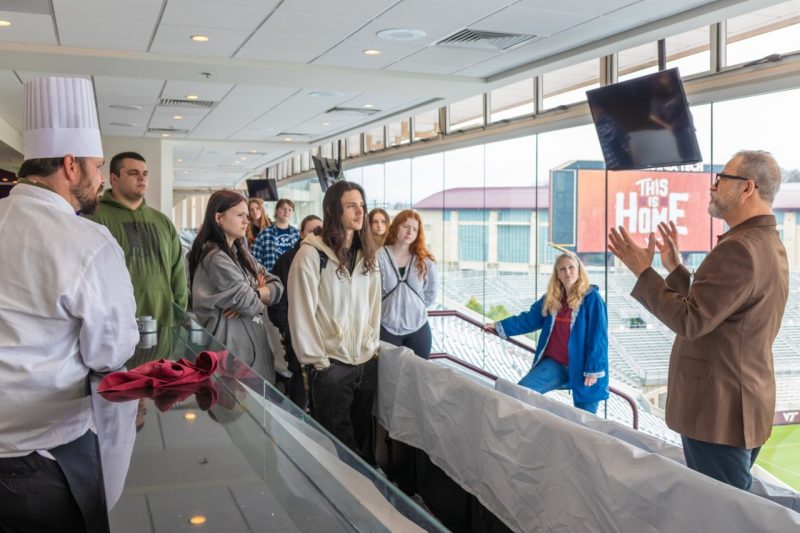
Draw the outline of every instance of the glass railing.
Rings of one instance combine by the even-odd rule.
[[[220,354],[218,369],[204,385],[150,393],[147,397],[112,403],[102,394],[92,394],[109,502],[112,532],[176,531],[198,525],[210,531],[446,531],[439,522],[318,424],[268,382],[258,376],[187,315],[176,308],[173,325],[162,325],[157,334],[143,335],[128,368],[159,358],[195,360],[203,350]],[[133,448],[129,456],[125,448]]]

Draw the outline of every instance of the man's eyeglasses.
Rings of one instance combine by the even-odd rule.
[[[754,186],[757,190],[758,186],[752,178],[748,178],[730,174],[722,173],[716,173],[716,178],[713,185],[714,189],[718,188],[719,183],[721,179],[729,179],[745,181],[754,181]]]

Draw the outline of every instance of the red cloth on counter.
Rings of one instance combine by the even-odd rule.
[[[105,377],[98,386],[98,392],[117,392],[141,389],[158,389],[204,382],[214,373],[217,367],[219,358],[226,356],[227,352],[218,353],[205,351],[198,354],[194,363],[184,358],[177,361],[162,359],[146,363],[129,371],[112,372]]]
[[[151,398],[158,409],[163,412],[167,411],[176,403],[184,400],[194,393],[199,408],[204,411],[217,404],[217,391],[209,379],[216,369],[220,358],[224,358],[228,352],[201,352],[193,363],[184,358],[174,361],[162,359],[146,363],[129,371],[112,372],[102,380],[97,390],[104,399],[114,402],[123,402],[143,398]]]

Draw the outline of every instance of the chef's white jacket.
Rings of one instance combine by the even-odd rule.
[[[92,413],[86,389],[86,378],[90,370],[104,371],[119,367],[132,355],[139,338],[135,319],[136,305],[122,250],[106,228],[79,216],[63,197],[45,188],[27,184],[17,184],[6,199],[0,200],[0,457],[22,456],[36,450],[46,450],[73,441],[85,433],[92,426]]]

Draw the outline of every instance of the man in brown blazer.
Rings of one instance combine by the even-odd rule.
[[[775,405],[775,390],[772,345],[780,326],[788,296],[788,266],[786,252],[776,230],[776,222],[771,207],[780,185],[780,169],[769,152],[743,151],[736,154],[715,177],[708,209],[710,215],[724,220],[729,228],[693,275],[680,263],[676,229],[673,223],[659,225],[660,242],[651,234],[647,248],[639,247],[622,227],[609,231],[609,249],[639,278],[631,294],[677,335],[670,356],[666,420],[669,427],[681,434],[688,467],[747,491],[752,481],[750,468],[771,432]],[[656,246],[669,275],[664,280],[651,266]]]

